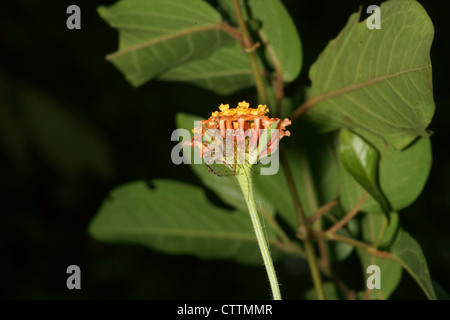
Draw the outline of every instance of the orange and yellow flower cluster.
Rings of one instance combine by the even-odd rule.
[[[251,153],[258,149],[257,157],[261,158],[268,155],[276,149],[279,141],[285,136],[290,136],[290,132],[285,128],[292,123],[287,117],[283,120],[266,116],[270,109],[265,105],[260,105],[256,108],[250,108],[249,103],[245,101],[241,101],[236,108],[232,108],[227,104],[221,104],[218,111],[212,112],[211,117],[201,122],[201,126],[196,126],[192,131],[196,134],[187,145],[199,147],[201,156],[205,158],[205,154],[211,156],[211,152],[214,148],[213,158],[221,160],[225,157],[224,152],[216,150],[225,150],[232,139],[234,153],[236,153],[236,148],[244,148],[244,153]],[[263,148],[258,148],[260,145],[260,138],[268,128],[275,129],[275,134],[271,133],[270,140],[264,144]],[[236,147],[234,141],[238,142]]]

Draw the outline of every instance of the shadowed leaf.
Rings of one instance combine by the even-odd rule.
[[[200,258],[209,259],[232,259],[238,262],[252,264],[261,264],[262,260],[248,212],[242,211],[228,211],[215,206],[208,201],[200,188],[180,182],[167,180],[152,180],[153,189],[149,188],[145,182],[134,182],[116,188],[103,203],[99,211],[92,221],[89,227],[90,235],[99,240],[109,242],[121,242],[144,245],[153,249],[170,254],[190,254]],[[274,245],[275,237],[271,229],[267,228],[267,235],[274,258],[279,257],[280,252]]]

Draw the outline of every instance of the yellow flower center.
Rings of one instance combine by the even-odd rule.
[[[219,107],[220,112],[216,111],[212,112],[211,116],[214,118],[223,117],[229,117],[252,116],[259,116],[261,117],[270,111],[266,105],[260,105],[256,108],[250,108],[249,102],[243,101],[238,103],[238,106],[235,108],[230,108],[229,104],[221,104]],[[251,120],[250,117],[246,120]]]

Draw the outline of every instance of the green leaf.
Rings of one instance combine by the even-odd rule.
[[[405,269],[416,281],[424,292],[428,299],[435,300],[437,299],[431,280],[429,271],[425,257],[420,246],[414,238],[409,235],[406,231],[401,231],[391,249],[392,254]]]
[[[366,137],[370,143],[377,149],[381,156],[379,165],[378,176],[379,186],[389,202],[392,210],[397,211],[407,207],[414,202],[421,192],[424,187],[430,171],[432,162],[431,143],[429,138],[420,138],[407,148],[403,150],[397,150],[393,147],[385,144],[382,140],[374,135],[368,135],[366,132]],[[340,171],[340,197],[343,207],[347,211],[354,207],[362,195],[364,190],[346,171],[341,164]],[[362,205],[361,210],[366,212],[377,213],[383,212],[381,207],[373,197],[369,196]]]
[[[334,255],[333,260],[335,260],[339,262],[346,260],[351,254],[354,251],[354,247],[348,244],[337,242],[335,243],[330,243],[329,245],[331,246],[330,250],[332,250]]]
[[[384,259],[370,255],[364,249],[357,249],[358,255],[360,257],[362,270],[364,277],[364,283],[366,286],[366,281],[368,276],[367,271],[368,266],[373,265],[377,265],[380,269],[380,289],[372,289],[370,295],[370,299],[388,299],[390,296],[400,283],[402,276],[402,267],[395,261]],[[380,233],[383,227],[385,219],[383,215],[376,215],[366,214],[362,220],[362,241],[369,243],[374,243],[378,241]],[[398,229],[398,219],[393,217],[391,220],[389,228],[392,230]],[[391,234],[391,231],[387,231],[383,239],[382,243],[388,242],[389,235]]]
[[[434,112],[430,50],[434,32],[432,23],[426,12],[418,2],[410,0],[385,1],[381,6],[381,29],[368,29],[365,21],[359,23],[360,13],[352,14],[347,24],[338,36],[330,42],[310,69],[310,77],[312,81],[311,95],[314,106],[311,110],[312,119],[325,125],[328,131],[343,127],[363,129],[379,136],[399,150],[410,144],[418,136],[429,136],[425,130],[430,122]]]
[[[233,46],[227,46],[219,48],[206,58],[199,60],[191,61],[181,65],[172,68],[160,75],[157,79],[171,81],[181,81],[188,82],[221,95],[229,95],[241,89],[250,87],[254,85],[254,81],[252,72],[247,55],[243,52],[240,44],[236,42]]]
[[[119,50],[106,57],[119,69],[133,86],[139,86],[161,73],[171,68],[186,62],[206,57],[221,46],[233,44],[235,40],[221,29],[221,15],[205,1],[197,0],[122,0],[111,6],[107,7],[99,7],[98,11],[101,17],[108,22],[110,26],[119,30]]]
[[[301,70],[302,64],[302,48],[300,38],[295,25],[289,13],[280,0],[248,0],[248,6],[250,10],[249,18],[261,21],[262,26],[260,30],[260,35],[263,39],[264,45],[269,46],[274,55],[274,60],[268,52],[270,50],[266,48],[266,56],[273,64],[278,64],[281,70],[282,76],[284,82],[290,82],[296,79]]]
[[[284,150],[288,162],[289,162],[292,174],[304,213],[308,217],[322,205],[336,198],[337,194],[337,169],[336,160],[324,135],[307,134],[303,134],[304,128],[300,128],[300,132],[293,128],[291,136],[287,139],[292,139],[292,141],[282,139],[281,143],[285,143]],[[274,175],[254,175],[255,188],[263,194],[265,198],[269,199],[283,219],[295,232],[298,227],[298,219],[297,215],[281,163],[278,172]]]
[[[262,175],[256,174],[253,176],[254,188],[258,193],[262,194],[262,197],[272,204],[283,219],[291,229],[291,230],[296,231],[298,227],[298,218],[293,203],[293,201],[288,190],[288,185],[281,166],[280,167],[277,173],[273,175]],[[297,186],[304,181],[301,179],[305,176],[298,167],[291,168],[294,172],[294,176]],[[294,163],[299,159],[297,154],[289,152],[287,152],[290,163]],[[301,199],[305,200],[306,192],[298,192]]]
[[[316,134],[309,128],[307,123],[303,123],[299,126],[295,126],[290,129],[292,135],[287,138],[283,138],[280,143],[284,146],[284,152],[291,168],[292,174],[301,203],[304,214],[308,217],[322,205],[332,200],[337,198],[338,190],[338,172],[337,161],[334,153],[332,149],[333,145],[328,140],[328,136],[321,134]],[[264,176],[254,175],[255,188],[261,192],[275,207],[277,211],[285,222],[290,226],[293,231],[297,231],[298,225],[298,219],[285,175],[283,167],[280,162],[279,170],[277,174]]]
[[[339,296],[338,291],[336,288],[336,284],[332,282],[324,282],[323,284],[323,288],[325,296],[327,300],[339,300]],[[305,299],[310,300],[317,300],[317,294],[315,288],[312,288],[305,292]]]
[[[233,25],[238,26],[238,19],[237,21],[233,0],[218,0],[218,2],[220,6],[226,14],[226,19],[232,23]],[[242,11],[243,16],[245,20],[249,20],[249,19],[245,4],[245,0],[238,0],[240,6],[243,10]]]
[[[376,149],[359,136],[346,129],[342,129],[339,135],[338,152],[340,161],[346,170],[373,198],[377,200],[387,217],[390,211],[389,205],[381,190],[379,189],[377,179],[377,172],[379,161],[379,155]]]
[[[309,189],[308,193],[316,192],[317,207],[311,209],[313,211],[317,210],[319,206],[323,205],[333,200],[337,199],[339,191],[338,161],[332,140],[329,136],[321,134],[312,134],[312,132],[306,128],[306,130],[297,133],[293,130],[292,140],[297,146],[301,145],[305,145],[305,151],[303,155],[303,158],[307,157],[308,161],[302,165],[303,170],[310,170],[310,178],[312,182],[304,186],[307,187],[313,187],[315,191]],[[301,162],[296,164],[297,165],[301,165]],[[311,195],[307,198],[312,199]]]
[[[123,242],[142,245],[169,254],[188,254],[205,259],[232,259],[238,262],[252,264],[261,264],[262,260],[248,212],[240,211],[230,211],[214,206],[208,201],[200,188],[180,182],[165,180],[152,180],[152,189],[144,181],[130,183],[116,188],[103,203],[99,211],[90,224],[89,231],[92,236],[100,241],[111,242]],[[271,229],[266,227],[268,240],[271,245],[272,256],[279,257],[280,252],[274,245],[275,237]]]

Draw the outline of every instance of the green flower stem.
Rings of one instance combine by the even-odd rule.
[[[266,239],[263,232],[253,195],[253,191],[251,177],[251,168],[246,165],[238,165],[236,171],[236,176],[242,191],[248,207],[258,243],[262,256],[271,287],[273,298],[275,300],[281,300],[281,296],[279,288],[278,282]]]

